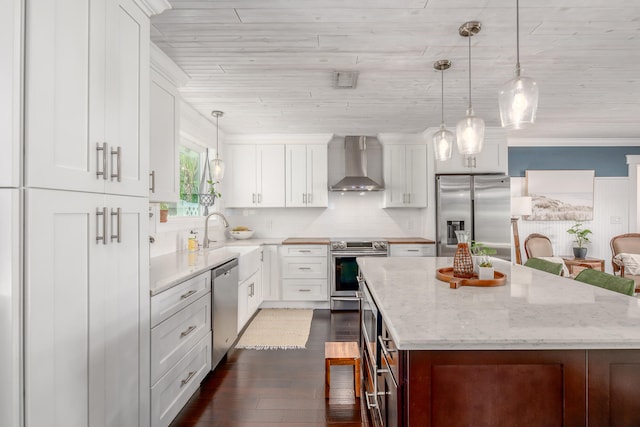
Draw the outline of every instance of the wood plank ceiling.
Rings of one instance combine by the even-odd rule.
[[[152,19],[152,40],[192,78],[181,90],[183,98],[207,117],[214,108],[226,112],[219,125],[226,133],[333,133],[337,135],[373,135],[383,132],[420,132],[440,124],[440,73],[432,68],[435,60],[448,59],[454,64],[444,75],[445,121],[452,128],[464,116],[468,101],[468,40],[458,35],[458,27],[467,20],[480,20],[483,30],[472,38],[472,102],[476,113],[490,126],[499,126],[498,88],[514,75],[516,50],[516,0],[169,0],[173,8]],[[520,0],[520,59],[525,75],[535,78],[541,88],[537,125],[513,136],[532,137],[640,138],[640,1],[636,0]],[[333,72],[359,71],[356,89],[333,89]]]

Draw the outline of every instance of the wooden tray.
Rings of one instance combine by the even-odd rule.
[[[451,289],[456,289],[462,286],[491,287],[506,285],[506,275],[498,271],[494,271],[494,279],[486,280],[479,280],[475,274],[473,278],[459,278],[453,276],[453,267],[444,267],[437,270],[437,274],[436,275],[437,279],[449,283]]]

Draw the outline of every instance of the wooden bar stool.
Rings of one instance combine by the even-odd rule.
[[[325,398],[329,398],[330,388],[330,371],[331,365],[354,365],[354,385],[355,397],[360,397],[360,354],[357,342],[325,342]]]

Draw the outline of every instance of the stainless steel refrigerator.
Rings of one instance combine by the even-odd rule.
[[[470,230],[471,239],[497,251],[495,256],[510,261],[511,248],[510,207],[510,179],[507,175],[484,174],[480,175],[436,175],[437,229],[436,235],[438,256],[453,256],[457,247],[456,230]]]

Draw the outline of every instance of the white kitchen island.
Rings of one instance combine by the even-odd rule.
[[[427,426],[565,425],[570,426],[601,425],[640,425],[640,412],[635,393],[640,387],[640,300],[631,297],[500,260],[494,263],[496,270],[507,274],[507,284],[490,288],[466,287],[451,289],[448,283],[436,280],[436,269],[452,265],[452,258],[359,258],[358,263],[369,291],[382,317],[381,340],[386,347],[380,350],[382,368],[386,363],[394,373],[397,387],[390,391],[382,373],[378,374],[378,403],[388,424]]]

